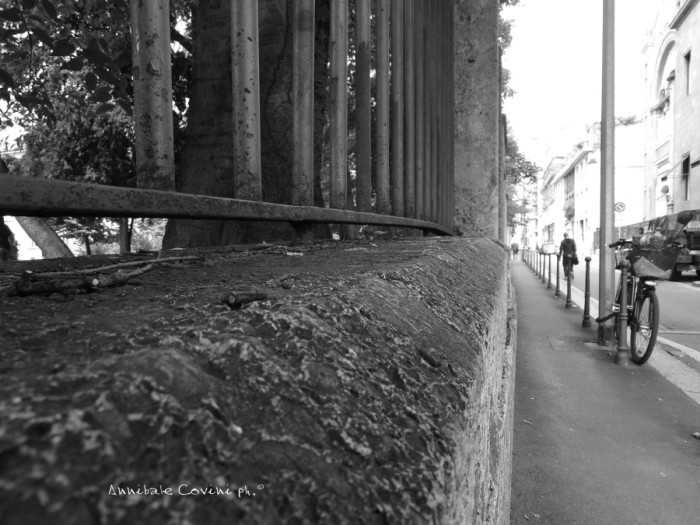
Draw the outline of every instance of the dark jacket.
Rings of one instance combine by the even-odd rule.
[[[564,256],[565,258],[569,258],[573,257],[576,253],[576,244],[574,240],[570,238],[564,238],[561,242],[559,250],[559,254]]]

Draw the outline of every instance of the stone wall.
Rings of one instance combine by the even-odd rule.
[[[180,265],[162,265],[124,286],[88,295],[2,298],[0,340],[5,366],[0,395],[3,470],[0,518],[4,523],[47,522],[80,524],[103,523],[509,523],[515,325],[511,309],[507,250],[487,238],[416,238],[402,241],[332,243],[302,247],[270,246],[190,252]],[[75,258],[70,264],[94,264],[95,259]]]
[[[500,170],[500,154],[499,149],[502,137],[499,130],[501,114],[499,85],[501,77],[500,56],[497,30],[500,4],[498,0],[456,0],[454,6],[454,29],[455,147],[454,169],[455,191],[454,223],[456,231],[464,235],[481,235],[506,241],[500,226],[505,215],[505,208],[500,196],[503,182]]]

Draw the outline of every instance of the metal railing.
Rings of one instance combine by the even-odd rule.
[[[235,13],[231,29],[232,46],[234,135],[233,146],[235,199],[175,192],[172,118],[172,101],[169,68],[168,1],[142,2],[131,0],[131,13],[134,68],[151,63],[164,64],[162,74],[148,75],[144,66],[134,86],[136,189],[0,175],[0,210],[5,214],[36,216],[78,215],[82,216],[222,219],[367,224],[415,228],[434,233],[450,235],[453,231],[454,169],[453,3],[445,0],[376,0],[376,13],[372,13],[370,0],[357,0],[355,13],[356,85],[356,192],[348,187],[348,106],[347,102],[349,1],[331,1],[329,140],[330,160],[329,207],[313,207],[314,148],[313,133],[314,101],[314,0],[300,0],[294,3],[292,92],[294,149],[291,205],[262,202],[258,24],[258,0],[230,0]],[[376,98],[370,98],[371,54],[376,57]],[[158,32],[168,41],[158,46],[147,45],[145,35]],[[374,103],[377,117],[372,131],[371,108]],[[370,19],[376,17],[375,35],[371,35]],[[376,164],[372,170],[372,139]],[[152,93],[168,93],[155,98]]]

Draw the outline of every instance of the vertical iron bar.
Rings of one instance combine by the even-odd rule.
[[[356,40],[357,60],[356,71],[357,75],[356,96],[356,106],[356,193],[358,211],[371,211],[371,102],[370,79],[370,45],[370,17],[371,11],[370,0],[357,0],[356,9]]]
[[[293,104],[293,140],[294,158],[292,178],[292,204],[313,206],[313,174],[314,170],[313,157],[313,96],[314,91],[313,76],[315,5],[314,0],[294,0],[293,39],[293,84],[292,88]]]
[[[391,0],[392,17],[391,24],[391,117],[391,190],[392,214],[398,216],[405,216],[405,189],[404,140],[404,59],[403,44],[404,36],[403,32],[404,26],[403,15],[404,7],[401,0]]]
[[[439,60],[438,91],[439,117],[438,162],[439,160],[438,195],[437,205],[438,213],[438,223],[445,225],[447,220],[446,213],[446,146],[447,142],[446,137],[446,100],[448,95],[447,91],[446,72],[446,13],[447,9],[446,2],[440,2],[439,21],[437,31],[439,42],[439,50],[438,54]]]
[[[438,11],[438,5],[441,0],[430,0],[429,19],[429,31],[430,61],[429,65],[430,69],[430,89],[428,94],[429,98],[430,118],[430,130],[428,146],[430,153],[430,179],[429,183],[430,203],[430,216],[432,221],[437,221],[436,212],[436,187],[438,174],[437,171],[438,162],[436,149],[437,145],[438,123],[438,78],[439,70],[438,63],[439,59],[438,55],[436,26]]]
[[[448,220],[447,225],[450,230],[454,230],[454,215],[455,201],[454,197],[455,181],[455,167],[454,165],[455,155],[455,90],[454,59],[455,55],[454,40],[454,26],[455,22],[454,15],[455,6],[453,2],[448,2],[448,28],[446,32],[448,39],[448,51],[446,55],[448,59],[448,78],[445,80],[448,85],[448,106],[447,110],[448,114],[448,134],[446,138],[448,146]]]
[[[559,297],[560,295],[560,274],[559,270],[560,266],[560,261],[561,255],[557,254],[556,276],[556,282],[555,297]]]
[[[442,165],[441,174],[442,187],[440,207],[441,209],[441,222],[444,226],[449,227],[449,208],[448,204],[449,198],[449,143],[450,139],[449,126],[449,115],[448,111],[450,94],[450,80],[448,63],[451,58],[449,46],[449,10],[452,6],[452,2],[444,2],[442,10],[442,22],[439,31],[442,40],[441,63],[441,75],[439,82],[442,87],[442,93],[440,97],[441,102],[442,130],[441,138],[439,143],[441,148],[440,157]]]
[[[393,0],[398,4],[404,4],[404,29],[403,33],[404,57],[404,147],[403,151],[404,155],[404,217],[416,217],[415,172],[415,84],[416,80],[414,62],[415,58],[414,47],[414,0]]]
[[[440,59],[439,36],[438,31],[439,27],[440,5],[443,0],[434,0],[431,16],[432,64],[433,72],[431,82],[432,86],[431,91],[431,98],[433,129],[431,136],[432,173],[431,188],[432,204],[432,221],[439,222],[438,203],[438,192],[439,170],[440,165],[438,152],[438,148],[440,133],[440,98],[439,100],[440,86],[439,78],[440,72]]]
[[[134,103],[135,158],[138,188],[150,189],[173,190],[175,186],[174,167],[174,151],[172,105],[172,85],[170,43],[170,19],[169,2],[165,0],[154,0],[147,2],[131,0],[130,6]]]
[[[260,107],[259,61],[258,14],[258,0],[231,0],[231,43],[233,102],[233,145],[234,167],[234,198],[250,200],[262,200],[261,163]]]
[[[424,143],[423,139],[425,124],[424,116],[425,70],[424,40],[423,35],[425,18],[424,13],[424,0],[415,0],[414,30],[415,38],[415,110],[415,192],[416,219],[425,219],[424,178]]]
[[[548,269],[547,288],[551,290],[552,284],[551,257],[552,253],[547,254]]]
[[[347,98],[348,90],[347,82],[348,70],[347,66],[348,44],[348,0],[336,0],[331,3],[330,52],[330,84],[329,101],[330,105],[329,116],[330,125],[329,130],[330,156],[330,208],[347,209]]]
[[[433,158],[431,154],[433,125],[432,114],[433,89],[434,71],[433,67],[434,63],[432,35],[431,36],[433,7],[434,0],[425,0],[423,13],[424,19],[424,31],[423,29],[425,74],[424,81],[424,130],[423,137],[424,163],[424,217],[428,220],[433,220],[432,211],[432,194]]]
[[[442,155],[443,150],[444,122],[444,114],[443,110],[444,102],[444,74],[443,65],[444,61],[443,36],[442,30],[443,26],[444,6],[445,2],[438,0],[434,31],[435,35],[436,61],[435,95],[436,111],[436,130],[435,145],[436,167],[436,175],[434,183],[435,200],[434,213],[436,222],[444,224],[442,198],[444,166],[444,159]]]
[[[389,0],[376,0],[377,15],[376,44],[376,58],[377,64],[376,79],[376,143],[375,147],[376,163],[376,212],[382,214],[391,214],[390,165],[390,115],[389,54],[390,31],[389,21],[390,9]]]

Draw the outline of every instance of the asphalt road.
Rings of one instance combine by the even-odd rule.
[[[547,289],[523,262],[513,263],[512,277],[517,299],[518,327],[511,524],[643,524],[686,525],[700,522],[700,442],[692,434],[700,430],[700,406],[651,366],[619,366],[614,364],[614,348],[597,346],[594,330],[581,328],[581,309],[564,308],[563,300],[553,298],[553,289]]]

